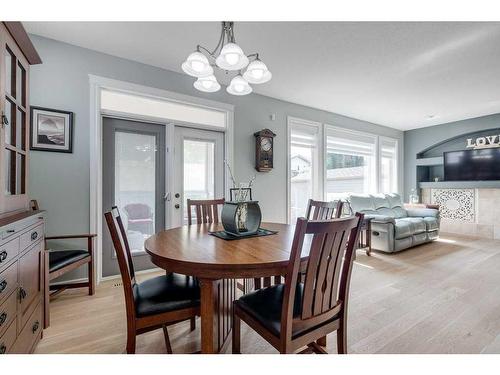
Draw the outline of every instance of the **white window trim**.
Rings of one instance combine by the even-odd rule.
[[[89,221],[90,232],[97,234],[96,253],[96,263],[97,283],[106,279],[110,279],[119,276],[102,277],[102,225],[103,221],[102,198],[102,118],[103,114],[146,121],[160,122],[166,125],[181,125],[180,121],[171,121],[167,119],[161,119],[127,113],[121,113],[114,111],[101,111],[100,98],[100,91],[104,89],[129,93],[133,95],[147,96],[158,99],[225,112],[226,129],[200,124],[181,124],[200,129],[221,131],[225,134],[224,150],[226,159],[233,170],[234,140],[234,105],[205,99],[132,83],[89,74],[90,96],[90,124],[89,128],[90,136],[90,158],[89,162],[90,176],[90,204]],[[166,135],[170,140],[166,145],[168,154],[173,148],[173,126],[166,126]],[[228,194],[230,184],[228,174],[224,172],[224,192]],[[167,160],[166,166],[172,166],[172,161]],[[167,185],[171,185],[171,181],[166,180]]]
[[[295,224],[291,222],[291,165],[290,161],[291,155],[291,150],[290,146],[291,142],[291,130],[293,125],[308,126],[317,128],[318,140],[324,139],[323,128],[323,123],[303,119],[291,116],[287,116],[287,140],[286,144],[287,164],[287,213],[286,220],[288,224]],[[324,187],[324,173],[321,167],[324,163],[324,158],[322,142],[318,142],[318,148],[317,152],[318,156],[318,166],[317,170],[318,172],[317,181],[318,185],[317,190],[317,194],[322,197],[324,195],[323,191]]]

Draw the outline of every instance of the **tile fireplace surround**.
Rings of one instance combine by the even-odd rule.
[[[500,239],[500,189],[490,188],[459,188],[455,189],[441,188],[423,188],[421,192],[423,203],[439,204],[441,212],[441,232],[464,234],[468,235],[491,239]]]

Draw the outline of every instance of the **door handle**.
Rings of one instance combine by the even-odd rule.
[[[169,192],[164,195],[164,200],[166,201],[170,201],[171,199],[171,193]]]

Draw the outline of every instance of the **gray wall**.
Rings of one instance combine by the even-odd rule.
[[[457,136],[468,133],[496,128],[500,128],[500,114],[485,116],[471,119],[448,123],[404,132],[404,163],[405,169],[404,176],[405,198],[407,198],[411,189],[416,187],[416,154],[438,143]]]
[[[223,90],[214,94],[203,94],[192,87],[193,79],[185,75],[127,60],[33,35],[32,40],[43,61],[42,65],[32,67],[30,90],[32,105],[68,110],[75,112],[74,152],[70,154],[31,151],[29,191],[31,197],[38,199],[41,207],[47,211],[47,233],[87,232],[89,228],[89,89],[88,74],[92,74],[219,101],[235,105],[235,178],[242,180],[250,179],[254,172],[254,132],[267,127],[276,133],[274,170],[269,173],[259,173],[255,182],[254,195],[261,203],[264,220],[282,222],[286,221],[286,117],[292,116],[391,137],[399,139],[400,149],[403,144],[403,132],[397,130],[256,94],[241,97],[231,96]],[[272,113],[276,114],[276,121],[269,120]]]

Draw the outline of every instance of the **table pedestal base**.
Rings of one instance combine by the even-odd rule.
[[[206,354],[217,353],[223,351],[231,336],[232,320],[232,303],[236,298],[236,280],[232,279],[219,279],[219,280],[199,278],[201,293],[201,353]]]

